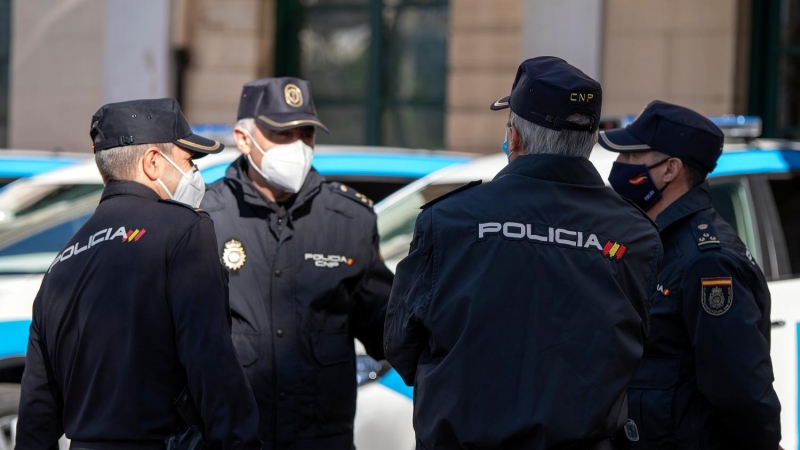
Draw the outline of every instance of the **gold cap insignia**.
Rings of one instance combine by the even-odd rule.
[[[293,84],[287,84],[284,90],[285,96],[285,100],[287,104],[293,107],[299,107],[303,105],[303,99],[302,92],[299,87]]]
[[[222,256],[222,262],[229,270],[234,271],[238,270],[243,266],[246,261],[246,254],[241,242],[237,240],[232,239],[225,243]]]

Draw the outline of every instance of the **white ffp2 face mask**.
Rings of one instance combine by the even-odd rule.
[[[266,153],[248,132],[247,134],[253,145],[262,155],[260,167],[255,164],[250,154],[246,156],[252,167],[270,184],[286,192],[297,193],[301,189],[310,170],[314,150],[300,139],[289,144],[273,146]]]
[[[205,183],[198,169],[194,164],[190,173],[186,173],[173,161],[161,152],[161,156],[173,166],[182,176],[173,194],[160,179],[156,180],[166,192],[171,199],[192,206],[194,209],[199,207],[205,192]]]

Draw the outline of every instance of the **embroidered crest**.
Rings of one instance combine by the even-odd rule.
[[[237,271],[246,263],[246,254],[241,242],[234,239],[232,239],[226,242],[223,250],[222,259],[223,265],[232,271]]]
[[[727,277],[721,278],[704,278],[701,280],[702,290],[702,306],[707,313],[713,316],[720,316],[729,310],[732,304],[733,297],[732,278]]]

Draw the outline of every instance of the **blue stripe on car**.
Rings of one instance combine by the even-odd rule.
[[[77,163],[80,159],[72,158],[44,158],[16,157],[0,157],[0,177],[17,178],[29,177],[35,175],[48,171],[65,167]]]
[[[313,165],[322,175],[339,176],[364,176],[414,178],[420,178],[440,169],[454,164],[467,162],[470,158],[462,157],[429,155],[421,156],[395,154],[320,154],[314,156]],[[210,167],[201,172],[206,183],[211,183],[223,177],[229,165],[228,163]]]
[[[720,158],[717,166],[710,176],[714,177],[760,173],[776,173],[785,172],[796,169],[800,169],[800,159],[797,151],[776,150],[748,150],[746,151],[725,152]]]
[[[0,322],[0,335],[3,339],[0,339],[0,358],[23,356],[26,354],[31,320],[19,320],[15,321],[6,321]]]
[[[413,399],[413,387],[406,386],[405,383],[397,372],[393,369],[392,369],[384,375],[378,382],[383,385],[392,390],[393,390],[410,399]]]

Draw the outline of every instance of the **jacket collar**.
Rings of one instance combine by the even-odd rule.
[[[524,155],[518,157],[497,174],[495,180],[505,175],[520,175],[548,181],[579,185],[604,186],[603,180],[593,165],[588,159],[581,157],[572,157],[548,154],[541,154],[537,155]]]
[[[250,204],[267,208],[277,212],[280,209],[278,205],[266,198],[253,184],[247,172],[249,161],[242,155],[231,164],[226,171],[226,181],[232,182],[238,189],[243,200]],[[325,178],[321,175],[312,167],[300,191],[294,197],[289,210],[294,210],[302,205],[318,193]]]
[[[159,200],[160,196],[152,189],[140,183],[132,181],[110,181],[105,187],[101,196],[100,203],[112,197],[129,195],[155,201]]]
[[[675,223],[684,218],[703,210],[709,209],[713,207],[708,183],[705,182],[693,188],[670,205],[656,218],[656,223],[662,232]]]

